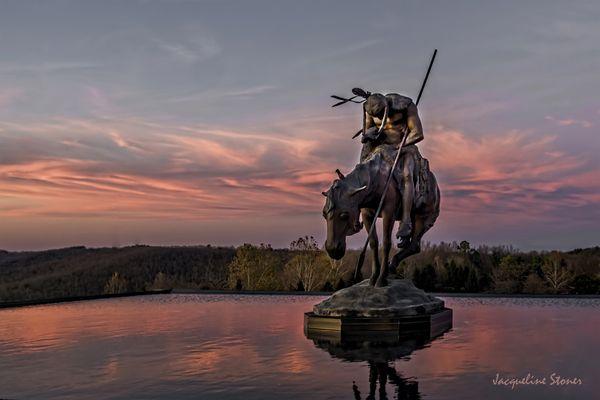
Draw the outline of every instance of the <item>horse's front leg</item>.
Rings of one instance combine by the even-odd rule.
[[[376,228],[375,228],[372,235],[369,239],[369,244],[373,254],[373,263],[371,276],[369,281],[370,285],[374,286],[378,278],[380,271],[380,264],[378,248],[378,240]],[[361,210],[362,218],[366,231],[369,232],[372,224],[376,222],[375,214],[374,210],[366,209]]]
[[[383,222],[383,257],[381,269],[379,276],[374,286],[381,287],[388,285],[387,279],[389,271],[388,266],[389,260],[389,256],[392,244],[392,234],[394,223],[394,210],[393,209],[389,210],[385,210],[382,214]]]

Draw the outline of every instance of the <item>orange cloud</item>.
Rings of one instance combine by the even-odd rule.
[[[458,212],[475,213],[500,213],[505,215],[538,218],[543,215],[551,216],[552,212],[558,210],[565,211],[565,207],[580,207],[591,206],[597,201],[600,182],[591,178],[595,172],[589,171],[595,167],[587,159],[557,151],[555,147],[556,136],[538,136],[528,133],[514,131],[499,135],[486,135],[475,138],[460,132],[439,127],[430,133],[427,141],[423,146],[423,154],[429,157],[432,167],[439,177],[444,198],[444,209]]]
[[[278,214],[306,208],[311,203],[312,192],[319,193],[313,185],[324,186],[325,180],[320,178],[322,161],[311,155],[316,140],[256,133],[235,132],[186,127],[167,127],[130,121],[119,122],[62,120],[62,131],[56,122],[37,124],[7,124],[6,130],[25,130],[32,138],[28,141],[32,147],[26,154],[13,154],[14,162],[0,164],[0,208],[5,216],[84,216],[115,215],[124,217],[211,218],[227,210],[230,217],[264,212]],[[24,139],[15,135],[3,138],[16,148]],[[46,139],[50,131],[57,140]],[[140,131],[148,139],[142,140]]]
[[[334,128],[341,122],[334,118],[285,120],[267,129],[229,130],[204,126],[165,125],[132,119],[67,119],[61,118],[42,123],[22,122],[0,122],[0,212],[4,217],[109,218],[195,220],[250,217],[273,218],[309,214],[318,216],[322,203],[320,192],[330,185],[335,167],[347,171],[354,165],[359,144],[348,139],[352,121],[342,123],[344,129]],[[558,146],[556,136],[517,131],[471,136],[463,132],[438,126],[426,131],[426,139],[420,146],[438,179],[443,195],[442,219],[464,214],[490,219],[501,225],[535,219],[589,219],[600,200],[600,184],[596,178],[598,171],[592,160],[566,153]]]

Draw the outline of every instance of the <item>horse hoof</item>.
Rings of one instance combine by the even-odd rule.
[[[375,282],[375,287],[384,287],[388,285],[387,279],[378,279],[376,283]]]
[[[376,286],[377,280],[375,277],[371,277],[369,280],[369,284],[372,286]]]
[[[396,239],[398,239],[405,238],[410,236],[413,229],[412,224],[411,222],[401,222],[396,233]]]

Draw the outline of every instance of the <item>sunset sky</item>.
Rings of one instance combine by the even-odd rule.
[[[354,104],[332,109],[330,94],[347,95],[355,85],[373,91],[398,92],[415,98],[434,47],[440,50],[420,106],[426,139],[419,146],[437,176],[442,193],[442,216],[424,239],[434,242],[465,239],[476,244],[512,244],[522,249],[566,249],[600,244],[600,23],[600,4],[596,1],[405,2],[325,1],[219,1],[7,1],[0,3],[0,249],[15,250],[73,246],[119,246],[138,243],[163,245],[269,243],[283,248],[300,235],[313,235],[321,242],[325,233],[320,192],[328,188],[336,169],[351,171],[357,160],[361,143],[350,139],[361,123],[360,107]],[[350,245],[358,247],[366,234],[353,236]]]

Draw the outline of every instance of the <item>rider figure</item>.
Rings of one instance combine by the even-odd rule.
[[[402,141],[404,134],[408,135],[402,151],[401,163],[403,180],[400,184],[400,190],[402,194],[402,218],[396,236],[400,240],[399,245],[401,246],[409,240],[412,230],[411,212],[414,200],[414,181],[413,177],[415,160],[414,155],[417,150],[415,144],[424,139],[422,125],[418,113],[417,107],[410,98],[397,94],[384,94],[375,93],[369,94],[364,104],[363,134],[362,141],[365,145],[361,157],[361,162],[378,144],[389,144],[398,146]]]

